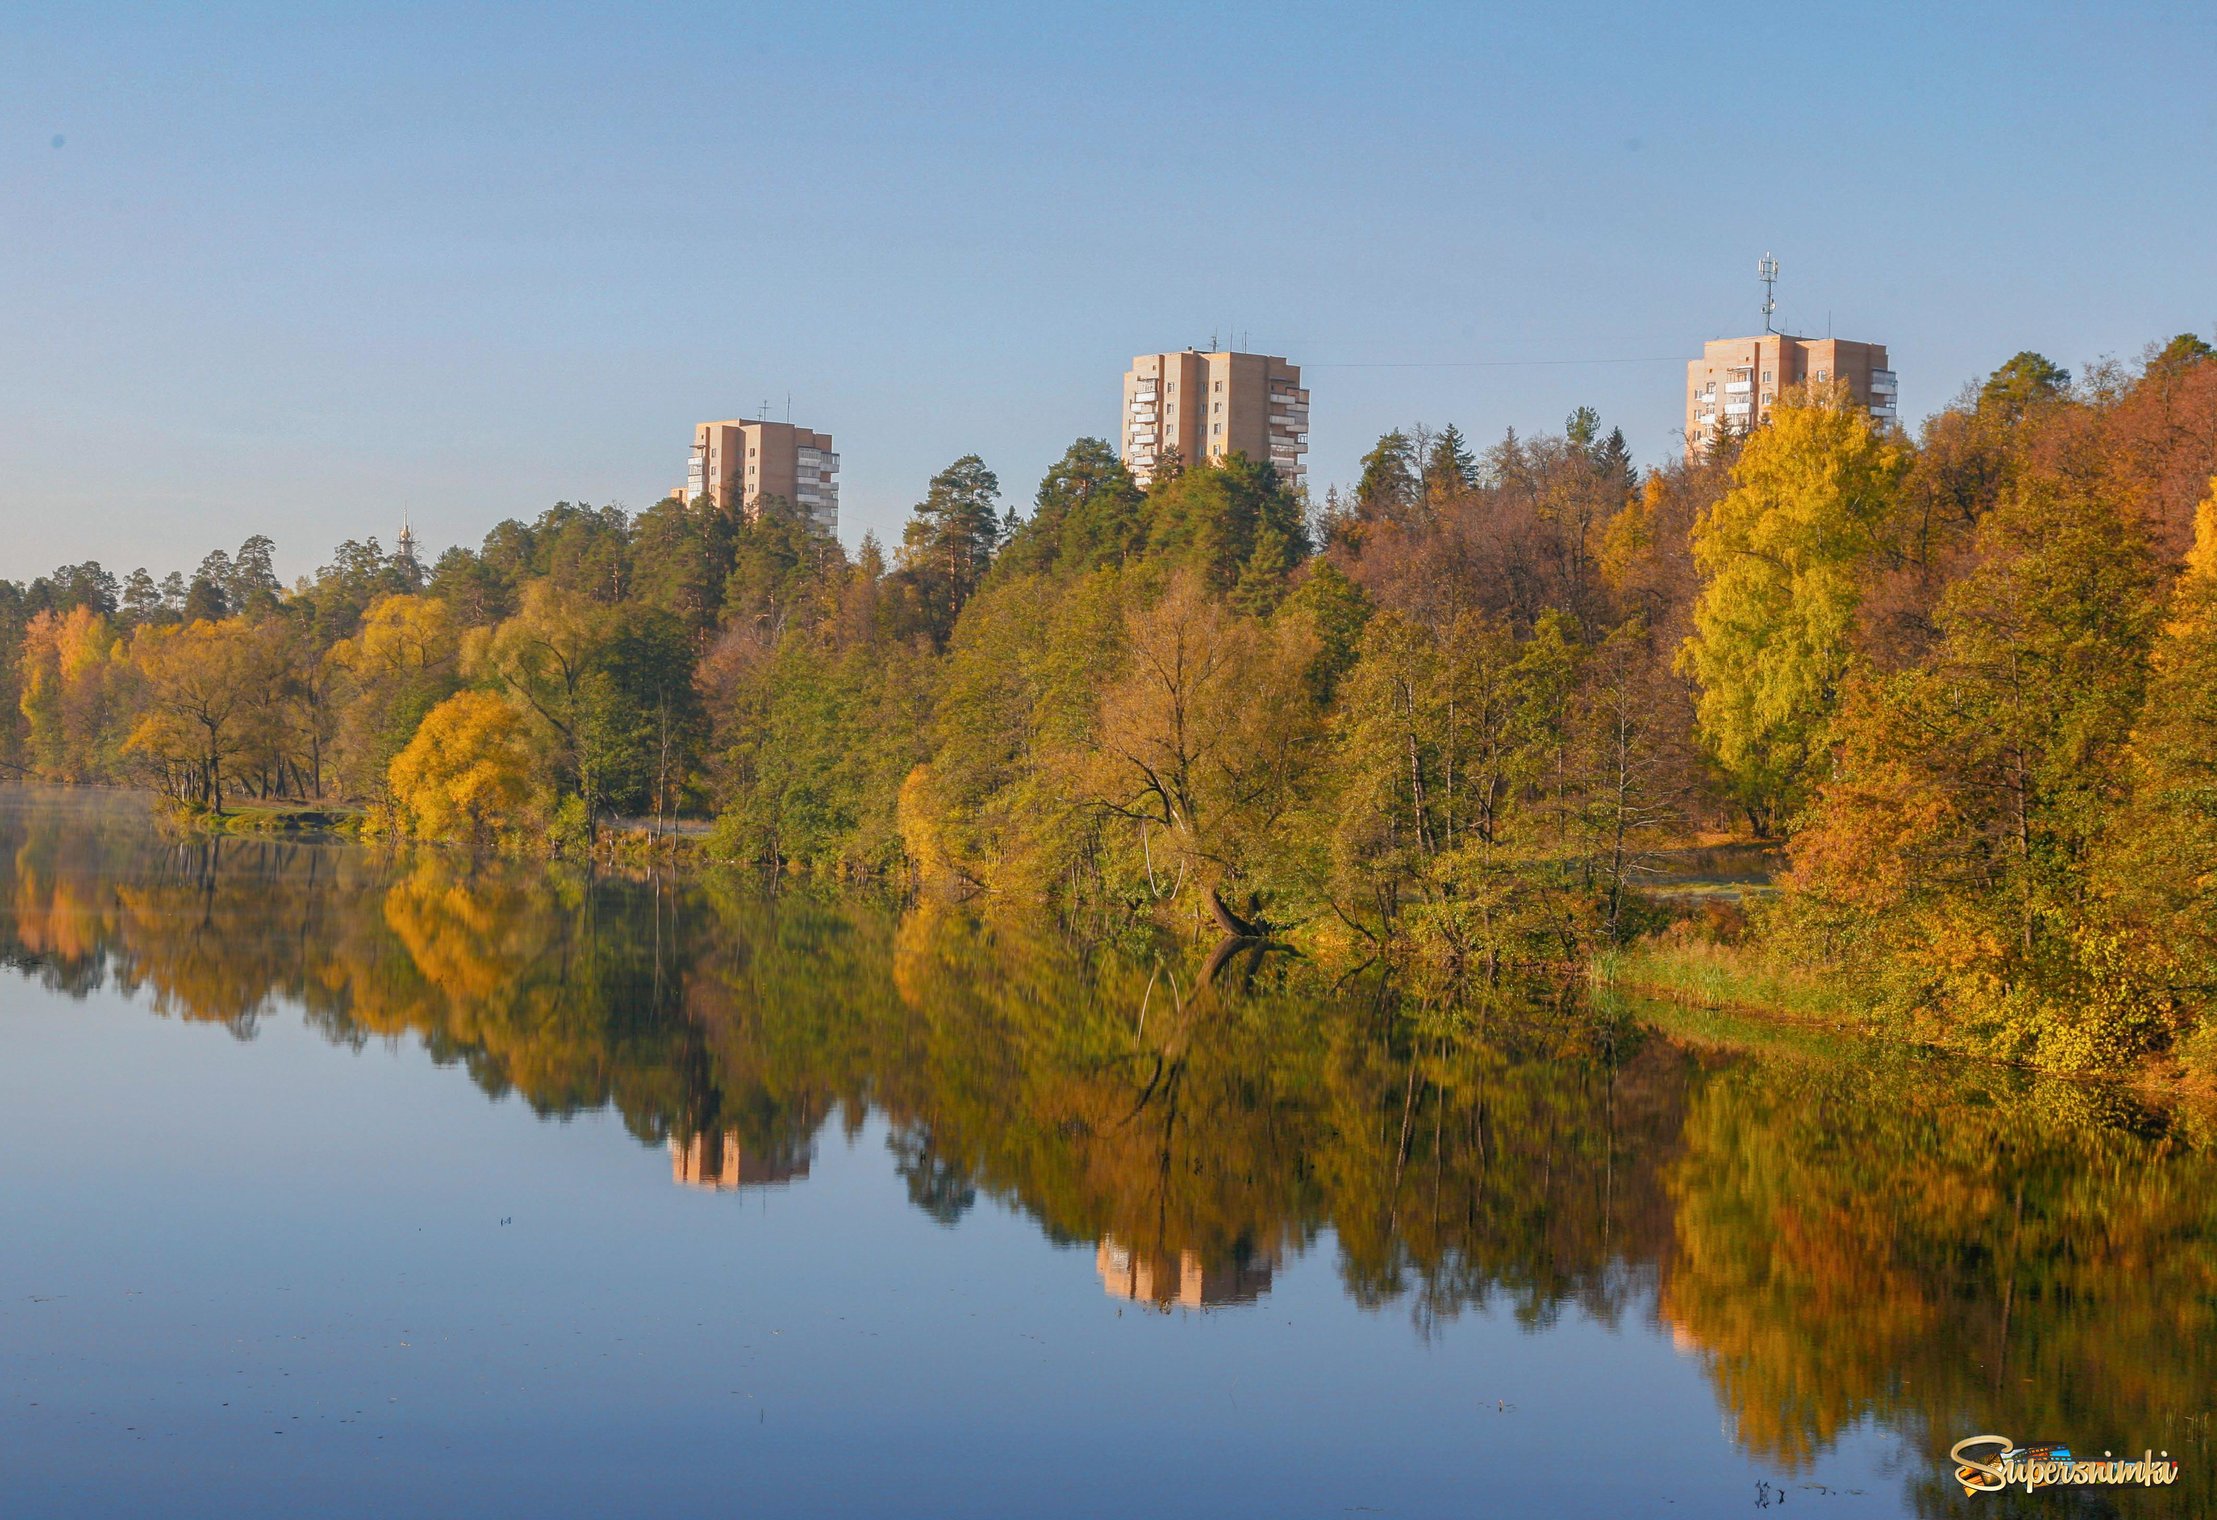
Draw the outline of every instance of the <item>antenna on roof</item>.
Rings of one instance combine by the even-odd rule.
[[[1779,271],[1778,261],[1767,251],[1759,263],[1758,277],[1765,286],[1765,296],[1762,309],[1765,320],[1765,334],[1774,332],[1773,319],[1776,309],[1774,290]]]

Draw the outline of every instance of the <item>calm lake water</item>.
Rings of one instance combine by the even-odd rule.
[[[655,883],[312,844],[163,841],[129,800],[0,790],[0,1514],[45,1515],[1213,1515],[2210,1514],[2217,1375],[2217,1164],[2190,1125],[2112,1092],[1779,1035],[1745,1049],[1707,1021],[1625,1006],[1543,1015],[1415,1010],[1362,983],[1323,999],[1291,964],[1196,994],[1193,959],[1092,958],[933,906],[903,912],[728,880]],[[2175,1488],[1965,1498],[1944,1464],[1955,1440],[1983,1432],[2184,1460]]]

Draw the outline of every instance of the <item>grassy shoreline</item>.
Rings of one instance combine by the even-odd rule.
[[[1780,967],[1757,946],[1707,942],[1643,943],[1602,952],[1592,962],[1595,984],[1670,1002],[1775,1016],[1802,1023],[1871,1030],[1868,1005],[1823,975]]]
[[[367,814],[366,808],[342,803],[270,802],[235,803],[220,812],[171,806],[159,809],[159,815],[171,826],[189,833],[228,836],[246,835],[345,838],[356,837]]]
[[[1598,996],[1638,1000],[1640,1013],[1671,1037],[1706,1045],[1793,1055],[1852,1056],[1858,1046],[1972,1062],[2027,1074],[2125,1085],[2151,1103],[2217,1117],[2217,1079],[2177,1053],[2143,1056],[2129,1070],[2061,1074],[1924,1037],[1881,1021],[1873,1005],[1821,974],[1779,967],[1758,945],[1702,942],[1651,942],[1602,953],[1593,961],[1590,974]]]

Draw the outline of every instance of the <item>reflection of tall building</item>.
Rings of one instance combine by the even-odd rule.
[[[1171,1305],[1201,1309],[1254,1302],[1269,1290],[1279,1261],[1278,1250],[1239,1253],[1223,1261],[1207,1262],[1193,1250],[1182,1250],[1175,1255],[1130,1248],[1109,1235],[1100,1241],[1095,1261],[1107,1295],[1168,1309]]]
[[[674,1182],[680,1186],[722,1191],[751,1186],[775,1186],[806,1178],[813,1158],[813,1143],[805,1141],[786,1153],[746,1151],[735,1130],[692,1135],[689,1139],[673,1135],[669,1142]]]

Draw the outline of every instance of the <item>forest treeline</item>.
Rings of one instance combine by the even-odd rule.
[[[426,565],[363,543],[285,588],[262,538],[163,581],[82,564],[0,592],[0,765],[40,779],[135,782],[212,813],[247,799],[346,799],[378,830],[480,846],[581,851],[606,818],[711,814],[718,857],[959,886],[1106,931],[1203,925],[1466,977],[1579,966],[1608,947],[1655,936],[1852,983],[1899,1026],[2014,1060],[2085,1070],[2170,1051],[2217,1069],[2217,594],[2217,355],[2190,335],[2077,377],[2022,353],[1906,437],[1826,392],[1785,397],[1767,425],[1698,457],[1637,473],[1621,436],[1582,408],[1560,433],[1472,447],[1455,427],[1389,432],[1349,492],[1306,503],[1262,463],[1165,464],[1142,490],[1100,440],[1073,443],[1020,514],[974,455],[936,474],[892,551],[867,538],[851,553],[774,500],[751,518],[672,498],[638,514],[566,503]],[[1777,902],[1679,924],[1641,887],[1665,847],[1735,834],[1782,841],[1792,864]]]

